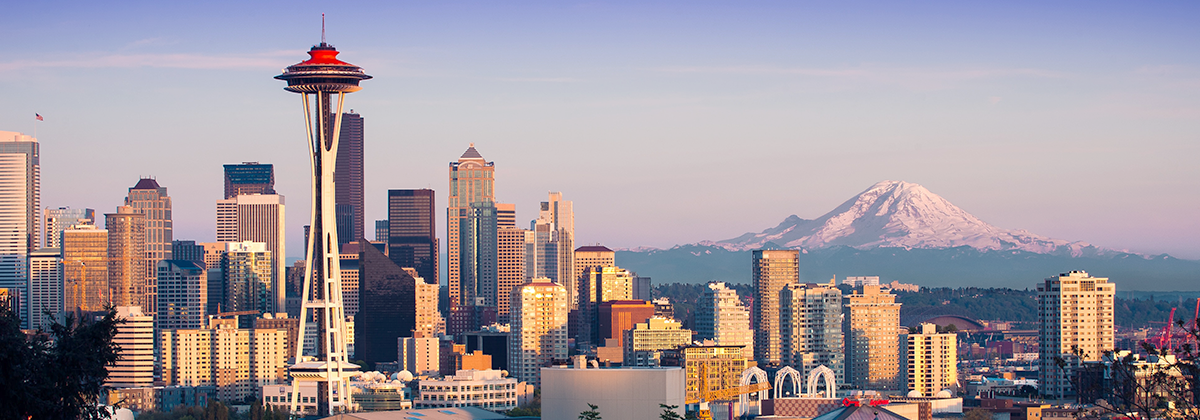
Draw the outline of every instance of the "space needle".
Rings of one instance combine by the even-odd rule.
[[[301,383],[315,382],[317,386],[317,415],[322,417],[354,410],[348,379],[358,371],[358,366],[347,362],[347,333],[343,304],[334,196],[334,175],[345,94],[360,91],[359,82],[371,78],[359,67],[337,59],[338,51],[325,42],[323,21],[321,43],[309,49],[309,59],[288,67],[274,78],[288,82],[285,90],[301,94],[312,166],[312,211],[307,245],[302,307],[299,330],[303,335],[309,322],[316,323],[316,355],[304,357],[304,345],[296,345],[295,364],[288,369],[294,381],[289,399],[291,413],[298,413]]]

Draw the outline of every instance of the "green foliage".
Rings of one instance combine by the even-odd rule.
[[[993,414],[989,411],[985,409],[981,408],[974,408],[964,413],[963,420],[993,420]]]
[[[19,318],[6,307],[0,309],[0,385],[0,407],[14,418],[64,418],[101,419],[109,417],[107,411],[99,405],[103,382],[109,376],[106,367],[118,360],[117,347],[113,342],[118,322],[115,311],[111,306],[99,317],[81,316],[69,312],[60,323],[57,319],[51,324],[49,332],[40,330],[30,339],[19,328]]]
[[[524,404],[507,412],[506,415],[513,417],[541,417],[541,391],[540,388],[535,390],[534,395]]]
[[[660,420],[684,420],[684,418],[674,411],[679,406],[675,405],[668,405],[659,403],[659,406],[664,410],[660,416]]]
[[[229,407],[216,400],[210,400],[206,407],[185,406],[176,407],[172,412],[145,412],[138,415],[136,420],[228,420],[237,418],[256,420],[286,420],[289,416],[282,410],[264,409],[258,407],[258,417],[255,417],[255,406],[251,406],[251,412],[241,416],[231,415]]]
[[[589,410],[580,413],[578,420],[601,420],[601,417],[598,411],[598,406],[588,403]]]

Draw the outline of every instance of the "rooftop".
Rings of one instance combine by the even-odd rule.
[[[598,245],[593,246],[581,246],[574,251],[578,252],[613,252],[612,250],[604,246]]]
[[[142,178],[132,189],[138,190],[149,189],[157,189],[161,188],[155,179],[149,178]]]

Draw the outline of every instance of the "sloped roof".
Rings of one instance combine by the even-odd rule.
[[[821,415],[813,418],[812,420],[906,420],[906,418],[879,406],[871,406],[864,403],[862,406],[846,406]]]
[[[155,179],[149,178],[143,178],[131,189],[158,189],[161,187],[157,183]]]
[[[482,155],[476,150],[472,144],[462,155],[459,159],[483,159]]]
[[[613,252],[612,250],[604,246],[597,245],[595,246],[581,246],[574,251],[578,252]]]

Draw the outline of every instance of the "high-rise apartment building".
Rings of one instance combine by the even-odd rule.
[[[825,366],[833,371],[837,383],[844,383],[846,357],[843,348],[842,321],[842,292],[832,282],[824,285],[807,283],[787,285],[780,293],[780,351],[782,364],[794,367],[804,374],[808,374],[820,366]]]
[[[158,332],[162,380],[166,386],[215,386],[218,399],[225,401],[239,401],[248,396],[256,396],[265,385],[285,383],[287,378],[285,349],[288,333],[286,329],[269,328],[257,329],[238,329],[236,320],[214,318],[202,329],[190,329],[164,330]]]
[[[107,368],[108,376],[103,384],[108,387],[121,388],[149,387],[154,385],[155,367],[155,352],[154,317],[143,313],[139,306],[116,306],[117,319],[124,321],[116,325],[116,333],[112,342],[117,348],[119,359]]]
[[[432,189],[402,189],[388,191],[388,219],[386,223],[386,229],[382,232],[377,228],[376,232],[377,240],[387,241],[388,247],[388,256],[400,267],[413,267],[425,281],[436,284],[440,281],[439,264],[439,242],[436,236],[435,193]]]
[[[509,365],[513,376],[534,386],[540,386],[542,367],[555,360],[565,360],[568,355],[568,339],[567,335],[568,309],[567,294],[565,288],[545,278],[535,278],[513,290],[512,295],[511,334],[509,354]]]
[[[754,342],[754,332],[750,328],[750,311],[743,306],[735,290],[728,288],[724,282],[710,282],[696,307],[695,318],[695,326],[698,340],[713,340],[718,346],[744,346],[743,354],[753,354]]]
[[[1076,394],[1071,379],[1075,368],[1083,361],[1100,360],[1104,351],[1114,349],[1114,301],[1115,285],[1107,278],[1091,277],[1086,271],[1070,271],[1044,280],[1038,287],[1039,321],[1039,394],[1059,398]],[[1058,358],[1067,361],[1066,365],[1060,367],[1057,362]],[[1075,350],[1081,353],[1081,357],[1074,355]]]
[[[258,194],[256,195],[241,195],[217,202],[217,242],[237,242],[250,241],[264,243],[273,256],[271,273],[273,307],[284,308],[285,295],[283,286],[286,254],[284,229],[285,221],[285,198],[280,194]]]
[[[257,162],[244,162],[240,164],[224,164],[224,198],[227,199],[242,195],[260,194],[265,195],[275,194],[274,185],[274,179],[273,164],[261,164]]]
[[[396,354],[397,339],[401,337],[434,337],[437,321],[438,285],[429,283],[413,275],[416,271],[410,271],[398,266],[376,248],[361,240],[359,258],[359,313],[355,319],[355,345],[357,358],[368,362],[392,361]]]
[[[364,141],[363,118],[352,110],[342,114],[336,164],[334,173],[335,197],[335,211],[338,229],[338,240],[341,244],[365,240],[364,149]]]
[[[439,337],[399,337],[397,341],[397,359],[401,370],[405,370],[417,376],[422,375],[437,376],[440,371],[440,348]]]
[[[900,324],[900,303],[895,302],[896,296],[881,290],[879,285],[866,285],[858,292],[843,296],[843,325],[845,357],[846,362],[845,377],[847,383],[863,389],[884,390],[897,390],[901,387],[899,364],[899,335],[907,331]]]
[[[60,207],[58,208],[46,208],[44,216],[44,227],[43,236],[45,239],[45,248],[61,248],[61,232],[66,229],[78,224],[95,224],[95,213],[93,209],[84,208],[82,209],[75,209],[67,207]]]
[[[533,251],[526,259],[527,269],[532,277],[547,277],[564,286],[568,291],[569,299],[574,300],[578,289],[576,285],[574,253],[574,222],[572,201],[562,200],[561,192],[549,192],[549,201],[540,203],[539,217],[531,222],[530,229],[533,233],[534,243],[532,247]]]
[[[510,298],[512,290],[527,281],[526,258],[527,250],[525,241],[527,230],[516,227],[515,222],[510,225],[506,219],[498,218],[497,245],[497,281],[496,302],[498,323],[508,323],[511,310]],[[511,204],[498,204],[498,209],[502,213],[510,211],[515,212],[515,206]]]
[[[578,307],[577,346],[582,345],[598,346],[604,343],[600,341],[598,324],[599,316],[599,305],[607,301],[632,300],[632,280],[634,276],[630,271],[614,266],[597,267],[593,266],[585,270],[579,281]]]
[[[118,207],[117,213],[105,214],[106,221],[105,226],[108,232],[108,275],[109,295],[114,306],[136,306],[143,309],[148,308],[148,293],[146,271],[146,216],[128,205]],[[148,309],[147,313],[154,313]]]
[[[98,229],[93,225],[77,225],[63,231],[62,237],[63,247],[63,280],[64,310],[90,312],[103,310],[106,303],[111,302],[108,277],[108,230]]]
[[[161,187],[155,179],[143,178],[134,186],[130,188],[124,203],[136,212],[145,215],[145,245],[143,269],[145,270],[145,296],[143,311],[152,316],[156,314],[156,285],[157,261],[172,259],[173,228],[172,223],[172,203],[165,187]]]
[[[206,271],[202,265],[190,260],[160,260],[157,265],[158,311],[155,317],[155,326],[157,330],[168,329],[194,329],[203,327],[208,296]]]
[[[624,349],[624,366],[659,366],[663,350],[673,350],[692,343],[692,331],[682,328],[680,323],[676,320],[658,317],[652,317],[645,322],[636,324],[633,329],[626,331],[623,341]]]
[[[27,310],[31,329],[47,326],[46,311],[55,314],[63,311],[64,298],[63,291],[63,269],[61,248],[41,248],[29,254],[29,266],[30,274]]]
[[[462,305],[473,305],[474,294],[468,295],[468,299],[464,299],[463,294],[472,292],[462,290],[463,280],[463,267],[472,267],[462,261],[464,249],[470,243],[465,243],[471,236],[462,231],[463,226],[471,226],[467,219],[478,217],[477,210],[482,208],[474,205],[488,205],[494,202],[494,162],[487,162],[478,152],[472,143],[459,159],[449,165],[449,188],[447,216],[447,260],[450,309]]]
[[[753,250],[752,255],[752,282],[755,289],[755,296],[752,313],[755,327],[754,357],[760,364],[776,366],[782,362],[780,346],[781,342],[779,320],[780,310],[779,293],[788,284],[799,283],[799,250]]]
[[[230,242],[226,244],[226,251],[222,256],[221,265],[224,287],[224,303],[219,311],[224,312],[256,311],[260,314],[278,312],[273,298],[275,294],[272,270],[274,255],[264,243],[248,241],[242,242]],[[238,316],[240,328],[249,328],[257,315]]]
[[[941,390],[952,388],[958,384],[957,365],[957,333],[937,333],[937,324],[921,323],[919,332],[901,335],[901,340],[906,350],[900,358],[902,375],[906,377],[906,390],[910,392],[917,391],[921,396],[931,397]]]
[[[14,132],[0,131],[0,232],[6,232],[0,239],[0,287],[14,291],[20,306],[17,311],[23,329],[29,327],[27,303],[29,273],[28,268],[28,254],[37,248],[39,243],[40,183],[40,168],[39,145],[36,138]]]

